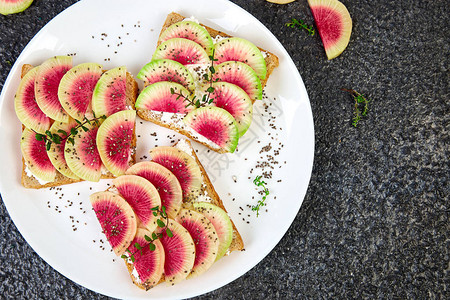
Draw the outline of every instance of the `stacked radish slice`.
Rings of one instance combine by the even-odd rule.
[[[132,154],[131,146],[134,132],[136,112],[127,105],[127,73],[124,67],[116,68],[103,73],[101,65],[93,63],[84,63],[73,67],[71,56],[56,56],[47,60],[37,67],[31,68],[22,78],[15,97],[15,111],[24,127],[21,142],[21,148],[26,166],[25,170],[35,177],[40,184],[32,187],[41,187],[50,182],[69,180],[76,181],[81,180],[98,181],[105,169],[116,175],[123,174],[128,167]],[[46,137],[51,140],[53,135],[59,135],[61,143],[46,143]],[[115,144],[113,152],[111,144]],[[102,122],[107,117],[106,121]]]
[[[157,147],[150,150],[151,161],[140,162],[129,168],[125,174],[113,180],[113,186],[107,191],[92,194],[90,199],[97,217],[107,238],[116,254],[124,258],[134,283],[140,287],[148,290],[163,280],[172,285],[182,280],[202,274],[218,259],[222,257],[229,250],[233,236],[233,226],[228,214],[218,206],[206,201],[206,188],[199,165],[186,147]],[[184,140],[179,142],[188,145]]]
[[[235,37],[219,39],[215,44],[209,33],[204,27],[193,21],[185,20],[168,27],[159,37],[159,45],[153,55],[152,61],[142,68],[137,77],[144,81],[145,88],[138,97],[136,104],[137,112],[142,118],[176,130],[197,140],[216,151],[234,152],[237,146],[239,138],[244,135],[252,122],[253,108],[253,102],[262,98],[262,90],[261,81],[266,78],[266,66],[265,59],[261,51],[254,44],[244,39]],[[149,111],[159,113],[148,118]]]

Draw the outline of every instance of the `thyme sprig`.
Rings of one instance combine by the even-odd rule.
[[[266,206],[266,202],[267,197],[270,193],[266,185],[268,184],[266,182],[261,180],[262,176],[260,175],[259,175],[253,180],[253,182],[257,187],[261,187],[263,188],[262,193],[262,199],[258,201],[256,205],[252,206],[252,211],[256,211],[257,215],[257,218],[259,215],[259,211],[262,206]]]
[[[146,245],[141,245],[136,242],[133,246],[138,250],[132,253],[128,248],[126,251],[129,255],[122,255],[121,258],[126,259],[130,258],[133,263],[135,262],[135,255],[138,251],[142,254],[143,249],[148,246],[150,251],[155,251],[156,247],[153,242],[158,239],[161,239],[163,236],[162,231],[164,231],[168,237],[173,237],[173,233],[168,226],[169,224],[169,220],[168,216],[166,212],[166,206],[156,206],[151,209],[153,215],[156,217],[159,215],[164,219],[164,221],[158,218],[157,221],[157,226],[162,229],[160,233],[153,232],[151,235],[152,236],[144,235],[145,240],[149,243]]]
[[[71,129],[69,133],[64,130],[60,129],[56,132],[52,133],[50,130],[46,130],[44,135],[33,130],[35,132],[35,136],[36,140],[40,141],[44,140],[46,144],[46,150],[49,151],[51,147],[52,143],[61,144],[65,139],[73,145],[74,145],[74,136],[78,133],[80,128],[86,132],[90,129],[85,125],[95,123],[96,127],[100,125],[100,120],[106,119],[105,114],[99,117],[95,117],[95,113],[93,119],[89,119],[86,117],[84,117],[83,122],[75,119],[75,121],[79,124]]]
[[[199,108],[211,104],[214,100],[214,98],[211,98],[211,95],[214,91],[213,82],[217,82],[220,78],[213,79],[215,73],[214,62],[219,60],[214,58],[214,53],[215,51],[214,48],[212,53],[209,57],[211,63],[208,69],[210,74],[206,73],[203,74],[203,79],[209,82],[209,86],[206,90],[207,93],[202,95],[201,99],[194,95],[191,100],[188,95],[185,95],[181,92],[176,92],[174,88],[170,88],[171,94],[177,95],[177,99],[183,98],[187,103],[186,108],[190,106],[195,106],[195,108]]]
[[[315,30],[312,25],[309,25],[305,24],[303,20],[298,20],[292,17],[291,22],[284,24],[288,27],[293,28],[301,28],[307,31],[309,35],[313,36],[315,34]]]
[[[352,89],[350,89],[342,88],[341,90],[349,93],[352,95],[355,102],[354,105],[354,116],[352,120],[352,125],[356,128],[358,124],[362,117],[366,116],[368,111],[368,107],[370,100],[368,99],[358,92]]]

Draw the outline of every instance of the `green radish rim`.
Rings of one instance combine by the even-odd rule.
[[[204,137],[208,140],[211,141],[228,152],[232,153],[236,150],[239,138],[239,133],[236,121],[230,113],[224,109],[212,106],[208,106],[206,107],[201,107],[193,110],[185,116],[183,120],[185,124],[198,134]]]
[[[265,59],[260,50],[254,44],[249,41],[242,38],[234,37],[230,38],[224,39],[215,44],[215,53],[214,58],[217,59],[216,64],[220,64],[227,61],[239,61],[244,63],[252,67],[261,80],[265,79],[267,74],[267,70],[266,66]]]
[[[33,0],[23,0],[11,1],[7,1],[3,0],[5,1],[0,1],[0,14],[5,15],[13,14],[17,13],[22,12],[26,9],[32,4]]]
[[[200,45],[193,41],[187,39],[179,38],[173,38],[164,42],[158,46],[152,57],[152,60],[163,59],[170,59],[178,62],[184,65],[195,64],[206,64],[210,62],[209,57],[205,50]]]
[[[67,164],[64,153],[65,148],[65,144],[68,142],[65,138],[60,144],[52,143],[48,152],[47,153],[51,162],[59,172],[65,176],[77,180],[81,178],[73,173],[70,168]],[[73,118],[69,118],[69,122],[65,123],[66,122],[54,122],[49,129],[51,133],[61,134],[58,130],[62,130],[67,133],[71,133],[71,129],[79,125]],[[67,135],[62,135],[64,139]]]
[[[176,61],[168,59],[158,59],[150,62],[143,67],[142,67],[136,77],[144,81],[144,86],[150,85],[156,82],[167,81],[181,84],[186,88],[192,92],[195,90],[195,83],[194,79],[192,75],[186,67],[180,63]]]
[[[92,63],[82,63],[70,69],[61,79],[58,89],[58,97],[63,108],[71,118],[81,121],[87,115],[92,115],[92,96],[96,85],[99,79],[102,75],[102,67],[100,64]]]
[[[39,107],[36,101],[35,94],[35,78],[37,73],[38,67],[34,67],[34,68],[27,72],[20,82],[19,86],[15,95],[14,102],[15,111],[18,118],[24,126],[37,132],[43,134],[50,128],[51,124],[51,120]]]
[[[124,175],[129,166],[129,162],[131,158],[131,143],[132,143],[136,117],[136,110],[122,110],[108,117],[99,127],[96,139],[98,150],[101,160],[105,166],[113,175],[117,176]]]
[[[109,116],[119,111],[127,109],[126,100],[126,80],[127,73],[126,68],[122,66],[107,71],[101,76],[96,85],[92,97],[92,108],[96,116]]]
[[[208,55],[212,55],[212,52],[214,48],[214,44],[212,39],[208,31],[204,27],[193,21],[186,20],[184,21],[178,22],[171,25],[160,35],[158,42],[162,42],[161,43],[173,38],[182,38],[194,41],[201,46],[205,50]]]
[[[21,136],[21,141],[20,146],[23,158],[25,162],[26,166],[33,175],[41,180],[45,181],[50,182],[54,181],[57,173],[55,168],[48,157],[46,149],[46,145],[44,140],[38,141],[36,138],[36,134],[31,130],[25,127]]]
[[[233,237],[233,226],[230,218],[226,212],[221,208],[217,206],[210,203],[204,202],[193,202],[194,209],[199,212],[208,218],[214,226],[219,237],[219,245],[217,254],[216,261],[223,257],[226,253],[230,247]]]
[[[66,56],[56,56],[46,60],[39,66],[35,80],[35,95],[37,103],[41,110],[50,118],[57,121],[68,122],[69,116],[62,106],[58,96],[58,88],[62,78],[72,67],[72,57]]]

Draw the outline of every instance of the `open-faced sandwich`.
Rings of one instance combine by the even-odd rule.
[[[182,280],[200,275],[211,267],[214,262],[233,251],[243,249],[244,243],[238,231],[227,212],[189,141],[181,140],[174,146],[156,147],[150,150],[150,161],[139,162],[127,170],[125,174],[113,180],[113,185],[106,191],[91,194],[91,202],[104,232],[115,253],[124,259],[133,282],[139,287],[147,290],[164,281],[172,285]]]
[[[127,168],[135,163],[135,149],[136,145],[135,128],[136,113],[134,107],[138,91],[137,83],[124,66],[104,71],[101,65],[93,63],[85,63],[72,67],[72,56],[57,56],[49,59],[36,67],[26,64],[22,66],[22,78],[15,96],[15,111],[22,124],[21,148],[23,164],[21,180],[24,187],[37,189],[62,185],[84,180],[97,181],[102,178],[111,178],[124,173]]]

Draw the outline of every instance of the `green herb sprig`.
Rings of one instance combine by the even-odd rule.
[[[143,235],[148,244],[143,246],[136,242],[134,246],[138,251],[132,252],[128,249],[125,251],[130,255],[122,255],[121,258],[126,259],[130,258],[133,263],[135,262],[135,255],[139,250],[142,256],[142,250],[148,245],[150,251],[155,251],[156,247],[153,242],[158,239],[162,239],[163,235],[162,233],[157,233],[153,232],[151,236]],[[164,229],[161,231],[165,231],[168,237],[173,237],[173,233],[168,226],[169,224],[169,220],[168,216],[166,212],[166,206],[156,206],[151,209],[153,215],[156,217],[159,215],[164,219],[164,221],[158,218],[157,223],[158,227]]]
[[[253,206],[252,207],[252,211],[256,211],[257,215],[258,218],[259,214],[259,211],[262,206],[266,206],[265,200],[266,202],[267,197],[270,193],[266,185],[266,182],[261,180],[262,176],[260,175],[253,180],[253,182],[257,187],[261,187],[263,188],[262,193],[263,195],[261,200],[258,200],[257,204]]]
[[[89,119],[85,116],[82,122],[78,120],[74,120],[79,124],[72,128],[69,133],[61,129],[59,129],[56,133],[52,133],[50,130],[46,130],[45,134],[35,132],[35,136],[36,140],[40,141],[44,140],[46,144],[46,150],[49,151],[51,147],[52,143],[59,144],[63,141],[67,139],[67,141],[74,145],[74,136],[78,133],[80,128],[86,132],[90,129],[85,125],[95,123],[98,127],[100,124],[100,120],[106,119],[105,114],[99,117],[95,117],[95,113],[93,119]]]
[[[352,124],[355,128],[356,127],[361,119],[366,116],[368,111],[368,107],[370,100],[368,99],[358,92],[352,89],[350,89],[342,88],[341,90],[349,93],[352,95],[355,102],[354,105],[354,116],[352,120]]]
[[[211,62],[211,64],[208,69],[211,74],[205,73],[203,75],[203,79],[209,82],[209,86],[206,90],[207,94],[203,94],[200,100],[195,94],[191,99],[187,95],[183,95],[182,92],[177,92],[171,87],[171,94],[174,94],[178,96],[177,99],[183,98],[187,103],[186,108],[190,106],[195,106],[195,108],[199,108],[211,104],[214,100],[214,98],[211,98],[211,95],[214,91],[213,82],[217,82],[220,78],[213,79],[215,73],[214,62],[219,60],[214,58],[214,54],[215,50],[213,49],[212,55],[208,56]]]
[[[284,24],[288,27],[293,28],[301,28],[307,31],[309,35],[313,36],[315,34],[315,30],[312,25],[309,25],[305,24],[303,20],[298,20],[292,17],[291,22]]]

